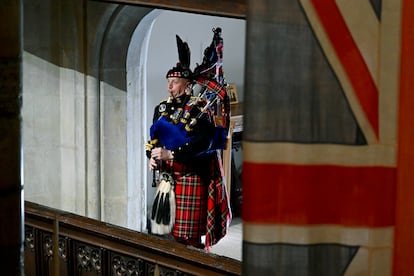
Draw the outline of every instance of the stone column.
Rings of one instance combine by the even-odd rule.
[[[2,275],[23,275],[23,262],[24,258],[23,249],[23,218],[22,193],[23,187],[21,166],[22,162],[21,135],[21,114],[20,116],[22,89],[21,85],[22,71],[21,61],[22,55],[22,0],[7,0],[2,2],[0,9],[0,122],[0,211],[0,249],[0,259],[4,265],[2,265]]]

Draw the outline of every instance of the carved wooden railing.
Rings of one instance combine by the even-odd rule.
[[[88,218],[25,201],[25,275],[123,275],[163,275],[167,276],[182,275],[241,275],[241,263],[233,259],[213,254],[152,235],[141,233]]]

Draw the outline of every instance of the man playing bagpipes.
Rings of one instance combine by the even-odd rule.
[[[146,148],[150,169],[154,171],[158,170],[160,177],[155,180],[157,187],[151,215],[151,232],[160,235],[171,234],[176,241],[199,248],[208,248],[220,240],[226,234],[231,218],[231,213],[223,173],[221,158],[221,150],[225,148],[230,110],[222,70],[222,49],[221,28],[215,28],[212,44],[205,50],[203,62],[195,68],[194,73],[190,69],[190,51],[188,45],[176,35],[179,61],[166,75],[169,97],[158,105],[154,111],[153,123],[150,130],[151,140],[147,143]],[[200,240],[205,234],[205,246]]]

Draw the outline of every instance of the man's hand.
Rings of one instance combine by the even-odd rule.
[[[157,160],[169,160],[174,158],[172,151],[166,149],[161,147],[158,147],[151,150],[151,156],[149,164],[151,170],[155,169],[157,166]]]

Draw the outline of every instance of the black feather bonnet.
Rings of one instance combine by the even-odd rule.
[[[176,37],[177,45],[179,61],[176,65],[176,66],[172,68],[167,72],[166,77],[166,78],[173,77],[183,78],[187,79],[191,79],[192,75],[192,73],[189,67],[190,67],[190,50],[188,44],[181,39],[177,34]]]

